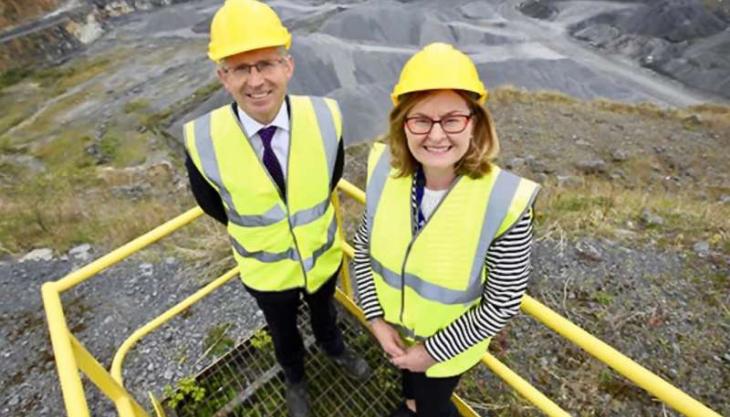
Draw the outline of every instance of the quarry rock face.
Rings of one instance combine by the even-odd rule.
[[[347,144],[373,138],[385,130],[391,91],[407,58],[430,42],[448,42],[471,55],[488,90],[509,84],[519,89],[556,91],[582,99],[604,98],[629,102],[647,101],[670,106],[688,106],[714,100],[730,90],[730,44],[725,15],[691,1],[605,1],[600,3],[550,0],[495,0],[411,1],[379,0],[361,1],[277,0],[269,2],[293,34],[292,54],[297,68],[290,84],[290,93],[336,97],[347,118],[344,135]],[[135,80],[128,94],[146,100],[158,111],[191,95],[198,89],[216,82],[215,65],[205,57],[210,21],[221,0],[72,0],[65,2],[41,2],[33,9],[28,1],[25,21],[17,18],[0,33],[0,71],[59,62],[80,51],[89,56],[103,55],[129,45],[132,51],[156,45],[174,48],[179,53],[174,63],[161,62],[152,67],[139,66],[122,70]],[[222,88],[174,117],[168,132],[180,140],[182,123],[232,101]],[[606,51],[629,56],[636,65],[618,64]],[[122,86],[112,80],[107,88],[118,101]],[[135,63],[140,57],[131,56],[113,57]],[[684,84],[703,91],[685,90]],[[638,71],[641,65],[654,71]],[[667,78],[681,80],[683,86]]]
[[[730,79],[728,75],[730,67],[730,22],[729,7],[720,2],[714,7],[707,6],[710,2],[702,2],[695,0],[663,0],[659,1],[627,1],[627,8],[602,13],[574,24],[569,29],[574,37],[598,48],[630,57],[641,65],[693,87],[725,97],[730,99]]]
[[[74,52],[95,41],[105,32],[108,20],[140,10],[146,10],[181,2],[186,0],[31,0],[27,1],[15,0],[4,0],[0,7],[0,71],[25,67],[35,64],[54,64],[60,62]]]
[[[34,20],[43,15],[56,9],[62,2],[62,0],[4,0],[0,5],[0,30],[4,30],[22,23]]]

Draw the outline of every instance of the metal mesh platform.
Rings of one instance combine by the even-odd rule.
[[[196,378],[196,386],[206,390],[201,401],[195,401],[189,396],[172,408],[169,401],[164,402],[167,415],[171,417],[220,417],[224,416],[257,417],[286,417],[285,386],[283,372],[275,360],[273,346],[264,328],[252,335],[199,374]],[[384,357],[377,343],[359,323],[339,306],[339,325],[348,346],[367,360],[373,371],[372,375],[367,381],[358,381],[351,379],[335,366],[315,344],[309,323],[308,309],[303,305],[299,317],[299,327],[305,342],[306,353],[305,366],[312,417],[334,416],[341,417],[386,417],[401,401],[399,372]]]

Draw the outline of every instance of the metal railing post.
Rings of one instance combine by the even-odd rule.
[[[56,283],[50,282],[42,285],[42,296],[58,374],[67,415],[75,417],[90,417],[89,411],[72,347],[68,329],[63,312],[60,296]]]

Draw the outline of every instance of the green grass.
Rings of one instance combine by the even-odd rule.
[[[207,357],[216,357],[221,356],[234,347],[235,342],[227,333],[234,325],[231,323],[221,323],[214,326],[209,329],[203,343],[203,349]]]
[[[50,171],[55,172],[68,172],[70,169],[87,167],[93,165],[93,160],[90,155],[86,152],[86,147],[92,143],[92,139],[88,136],[77,136],[70,132],[55,138],[51,138],[44,143],[37,144],[32,152],[33,156],[44,162]]]
[[[632,236],[643,241],[654,240],[666,246],[682,249],[690,248],[698,240],[708,240],[714,248],[726,248],[730,239],[730,206],[718,204],[707,204],[706,200],[668,191],[658,191],[651,193],[638,189],[628,189],[602,179],[585,177],[586,181],[583,186],[570,189],[562,189],[549,185],[545,187],[537,201],[537,218],[542,234],[548,234],[552,231],[558,231],[575,237],[584,236],[601,236],[615,239],[624,236]],[[664,224],[647,227],[641,225],[640,217],[644,208],[664,218]]]
[[[157,131],[168,125],[173,117],[184,113],[189,110],[221,88],[219,81],[214,81],[203,86],[194,91],[190,97],[175,105],[155,112],[142,115],[139,120],[141,125],[152,131]]]
[[[37,82],[45,89],[49,90],[53,96],[61,94],[69,89],[95,77],[110,68],[114,61],[113,57],[107,56],[102,56],[87,59],[59,66],[45,68],[37,71],[33,74],[32,79]]]
[[[99,150],[102,155],[104,163],[111,166],[119,168],[134,166],[144,163],[151,150],[148,135],[142,134],[135,131],[124,131],[120,129],[114,129],[109,131],[103,136],[99,142]]]
[[[134,200],[117,191],[119,184],[113,187],[109,186],[97,176],[97,169],[93,167],[76,168],[71,166],[64,170],[57,169],[53,172],[37,173],[21,182],[13,182],[0,188],[3,195],[13,195],[12,200],[3,201],[0,205],[0,241],[5,250],[15,254],[39,247],[51,247],[63,252],[80,243],[94,243],[111,247],[123,244],[154,228],[191,205],[188,194],[170,195],[157,189],[144,194]]]
[[[134,100],[131,100],[126,103],[123,108],[124,113],[134,113],[141,112],[145,111],[149,109],[150,105],[149,101],[144,99],[138,99]]]
[[[14,68],[0,73],[0,91],[6,87],[14,85],[32,75],[32,70],[24,68]]]

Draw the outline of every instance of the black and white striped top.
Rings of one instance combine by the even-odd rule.
[[[425,348],[434,359],[440,362],[450,359],[485,339],[491,337],[501,330],[511,318],[518,313],[522,297],[525,292],[531,267],[530,259],[533,239],[532,210],[530,209],[509,231],[493,241],[487,252],[485,263],[487,278],[481,301],[448,326],[426,339]],[[371,320],[385,315],[376,295],[369,256],[367,212],[362,215],[361,224],[354,238],[355,253],[353,263],[360,304],[367,319]],[[415,199],[412,198],[413,209],[417,210]]]

